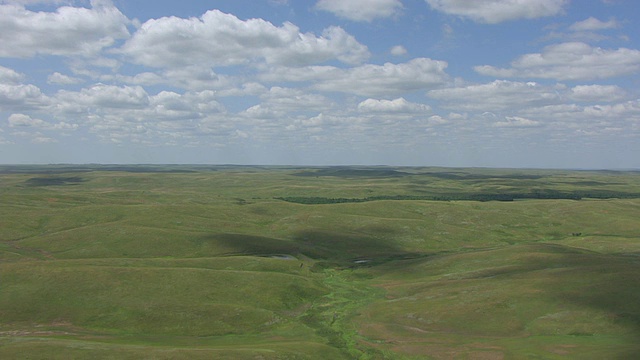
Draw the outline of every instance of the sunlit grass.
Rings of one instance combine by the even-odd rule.
[[[365,169],[227,168],[214,171],[199,168],[194,172],[114,172],[2,174],[0,180],[0,358],[15,358],[28,351],[32,358],[141,358],[339,358],[623,358],[640,350],[640,261],[640,199],[529,200],[505,202],[393,200],[317,205],[292,204],[275,198],[290,196],[361,198],[379,196],[529,190],[533,188],[563,190],[601,190],[630,193],[640,192],[640,175],[632,173],[430,168]],[[72,181],[61,185],[55,176]]]

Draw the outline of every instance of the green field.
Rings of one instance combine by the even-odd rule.
[[[284,167],[149,165],[127,166],[95,165],[0,166],[0,359],[634,359],[640,352],[640,172],[382,167]]]

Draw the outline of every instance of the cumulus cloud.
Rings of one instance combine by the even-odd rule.
[[[104,82],[113,82],[115,81],[123,83],[147,86],[163,84],[192,91],[197,91],[209,89],[224,90],[234,87],[236,81],[233,76],[223,75],[217,73],[210,68],[199,66],[185,66],[183,67],[170,68],[157,72],[146,71],[133,75],[107,74],[98,76],[99,81]]]
[[[568,0],[476,0],[472,1],[462,0],[426,0],[429,5],[434,9],[451,15],[455,15],[470,19],[477,22],[491,24],[520,19],[530,19],[561,14]]]
[[[572,100],[586,102],[614,102],[623,100],[627,95],[625,90],[615,85],[580,85],[572,88],[569,95]]]
[[[81,79],[62,74],[58,72],[54,72],[53,74],[49,75],[47,79],[47,83],[51,84],[66,85],[77,84],[82,82],[82,80]]]
[[[505,120],[493,123],[493,126],[498,127],[536,127],[541,126],[540,122],[526,118],[515,116],[511,117],[505,117]]]
[[[209,90],[197,92],[187,92],[183,94],[167,91],[163,91],[153,96],[149,96],[149,106],[141,110],[140,113],[132,114],[135,118],[142,120],[154,119],[165,120],[190,120],[203,118],[211,114],[223,112],[225,110],[223,105],[217,101],[216,92]]]
[[[604,30],[614,29],[620,27],[620,23],[613,18],[608,21],[602,21],[593,17],[590,17],[584,20],[574,23],[566,27],[562,27],[562,31],[558,31],[558,26],[550,26],[546,29],[552,30],[543,39],[547,41],[552,41],[556,40],[593,43],[612,39],[612,35],[608,35],[601,33]],[[620,38],[628,39],[625,35],[619,34]]]
[[[398,46],[394,46],[390,49],[390,53],[395,56],[399,56],[406,55],[407,53],[407,49],[404,47],[400,45],[396,45]]]
[[[313,66],[295,69],[285,68],[276,68],[260,76],[263,81],[280,81],[311,82],[312,89],[331,92],[340,92],[372,97],[379,96],[387,96],[420,90],[424,90],[440,86],[450,79],[445,71],[448,62],[434,60],[427,58],[417,58],[408,62],[399,64],[387,63],[380,65],[368,64],[346,69],[329,66]]]
[[[56,99],[58,104],[51,110],[55,116],[73,119],[102,141],[112,143],[131,143],[147,145],[184,145],[197,141],[198,136],[209,135],[219,132],[223,126],[227,132],[231,116],[223,115],[226,109],[217,99],[216,93],[211,90],[193,92],[189,91],[181,94],[171,91],[162,91],[155,95],[149,95],[141,87],[117,86],[98,84],[76,92],[59,91]]]
[[[63,104],[69,105],[73,108],[80,107],[94,107],[104,109],[108,108],[119,109],[138,109],[148,106],[149,102],[149,96],[145,90],[139,86],[118,86],[101,84],[97,84],[87,88],[85,88],[78,92],[61,90],[56,96],[57,100]]]
[[[126,25],[130,22],[120,11],[109,2],[92,0],[92,9],[66,6],[58,8],[56,12],[36,12],[28,10],[20,5],[0,5],[0,41],[3,45],[0,49],[0,57],[27,58],[38,54],[67,56],[78,55],[89,57],[98,54],[102,49],[114,45],[116,40],[127,38],[129,34]]]
[[[400,93],[432,88],[442,85],[449,79],[445,71],[448,63],[424,58],[418,58],[405,63],[394,64],[389,62],[382,65],[368,64],[356,67],[343,69],[331,66],[313,66],[293,69],[281,67],[272,69],[265,74],[261,74],[260,79],[267,82],[271,81],[310,82],[312,88],[324,91],[349,93],[364,96],[387,96]]]
[[[576,134],[594,136],[603,136],[607,134],[615,134],[618,140],[622,136],[637,136],[640,132],[640,127],[633,125],[640,123],[640,100],[604,105],[594,105],[562,104],[521,109],[520,114],[524,117],[544,120],[548,127],[553,129],[555,135],[563,134]]]
[[[19,113],[15,113],[10,115],[8,119],[9,126],[13,128],[34,128],[46,130],[74,130],[78,128],[78,124],[72,124],[64,122],[53,124],[40,119],[34,118],[28,115]]]
[[[620,25],[618,23],[614,18],[606,22],[600,20],[593,17],[590,17],[582,21],[577,22],[573,24],[569,27],[569,30],[574,31],[595,31],[616,28]]]
[[[169,81],[168,79],[158,74],[151,72],[142,72],[132,76],[128,75],[115,74],[103,75],[99,76],[100,81],[108,82],[113,81],[117,81],[122,83],[140,85],[147,86],[168,83]]]
[[[428,105],[415,103],[410,102],[403,98],[399,98],[392,100],[378,100],[369,98],[363,101],[358,104],[358,109],[360,112],[371,113],[427,113],[431,111],[431,109]]]
[[[143,85],[166,84],[193,91],[197,91],[209,89],[227,89],[234,86],[234,79],[230,76],[218,74],[210,68],[199,66],[186,66],[166,69],[159,73],[146,72],[138,74],[134,76],[118,77],[116,79],[127,83]]]
[[[555,88],[548,87],[534,82],[515,82],[503,80],[496,80],[492,82],[484,84],[476,84],[459,87],[433,90],[428,92],[429,97],[443,101],[445,107],[474,111],[497,111],[525,106],[540,106],[560,101],[560,97]]]
[[[370,22],[378,18],[384,18],[391,17],[399,13],[403,6],[400,0],[319,0],[315,6],[316,9],[330,12],[339,17],[355,21],[361,21]]]
[[[364,96],[388,95],[414,91],[436,87],[442,85],[449,79],[445,71],[448,64],[443,61],[438,61],[426,58],[417,58],[405,63],[397,64],[387,63],[380,65],[369,64],[349,69],[338,71],[339,76],[316,83],[314,87],[321,90],[347,92]]]
[[[46,106],[49,102],[48,97],[41,92],[40,88],[31,84],[4,84],[0,83],[0,111],[36,109]]]
[[[433,115],[428,118],[428,125],[432,125],[433,126],[438,125],[442,125],[446,124],[450,122],[449,120],[439,115]]]
[[[233,87],[217,91],[216,90],[216,95],[220,97],[231,97],[254,96],[258,96],[268,91],[268,89],[263,85],[259,83],[255,82],[249,82],[245,83],[238,87]]]
[[[286,113],[263,104],[259,104],[250,107],[241,113],[240,115],[248,118],[257,119],[276,119],[281,118],[286,115]]]
[[[45,121],[38,119],[34,119],[27,115],[23,114],[11,114],[8,119],[9,127],[46,127],[47,123]]]
[[[605,118],[610,118],[621,119],[631,121],[640,121],[640,100],[635,100],[626,102],[609,105],[595,105],[585,106],[583,111],[585,115],[589,116]]]
[[[212,67],[245,64],[256,61],[291,66],[302,66],[336,59],[349,64],[357,64],[369,57],[368,49],[339,27],[329,27],[319,36],[309,33],[301,33],[298,27],[288,22],[279,27],[261,19],[240,20],[233,15],[224,13],[218,10],[210,10],[200,17],[186,19],[174,17],[167,17],[149,20],[143,24],[121,49],[122,53],[129,57],[134,63],[155,67],[206,66]]]
[[[148,95],[141,87],[115,86],[98,84],[77,92],[61,91],[57,94],[56,105],[52,110],[54,115],[75,120],[105,141],[129,141],[138,143],[153,144],[152,139],[166,138],[175,134],[176,138],[189,139],[198,131],[198,124],[208,118],[224,112],[224,106],[218,101],[214,91],[186,92],[182,94],[170,91],[162,91],[155,95]]]
[[[274,119],[278,119],[294,117],[300,114],[307,114],[311,113],[316,114],[323,110],[330,110],[333,106],[333,102],[326,97],[319,94],[309,93],[298,89],[278,87],[272,87],[267,91],[260,94],[261,103],[250,107],[244,111],[241,115],[249,118]]]
[[[0,4],[15,4],[24,5],[45,4],[51,4],[55,5],[62,4],[68,4],[72,2],[71,0],[0,0]]]
[[[1,66],[0,67],[0,83],[9,84],[16,84],[23,80],[24,76],[24,75],[17,72],[12,69]]]
[[[582,80],[601,79],[632,74],[640,72],[640,51],[626,48],[620,48],[616,50],[611,50],[594,47],[582,42],[569,42],[547,46],[541,53],[533,53],[524,55],[512,62],[510,68],[498,68],[487,65],[474,67],[475,71],[483,75],[498,77],[515,77],[542,78],[562,80]]]
[[[282,110],[293,111],[303,110],[307,111],[309,110],[314,111],[331,108],[332,102],[327,98],[319,94],[308,93],[300,89],[277,87],[273,87],[259,97],[264,101]]]

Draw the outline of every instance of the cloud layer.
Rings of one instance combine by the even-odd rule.
[[[355,21],[364,21],[369,22],[375,19],[391,17],[399,13],[403,6],[400,0],[352,0],[348,1],[342,0],[320,0],[315,4],[316,9],[330,12],[335,14],[336,16]]]
[[[184,162],[311,163],[372,163],[510,166],[521,164],[509,157],[517,154],[530,160],[537,153],[543,161],[526,163],[531,166],[568,166],[585,153],[601,156],[600,168],[615,145],[640,150],[640,93],[637,86],[640,73],[640,47],[634,35],[635,21],[622,13],[590,12],[566,0],[473,1],[449,0],[402,1],[320,0],[304,6],[290,1],[220,2],[220,9],[211,9],[199,2],[202,11],[159,7],[151,18],[128,3],[119,8],[108,0],[79,1],[17,0],[0,3],[0,162],[108,161],[95,156],[93,148],[102,147],[104,154],[127,154],[111,161],[164,161],[153,155],[143,158],[133,154],[158,152]],[[635,157],[627,156],[620,163],[626,166],[640,165]],[[554,154],[576,153],[559,163]],[[601,12],[621,5],[599,3]]]
[[[506,21],[511,21],[519,19],[529,19],[557,15],[563,11],[564,7],[568,4],[568,0],[476,0],[472,1],[458,0],[426,0],[431,7],[437,10],[448,14],[455,15],[475,21],[483,23],[494,24]]]
[[[640,69],[640,50],[624,48],[614,49],[605,49],[591,46],[582,42],[570,42],[547,46],[541,53],[533,53],[524,55],[512,62],[510,68],[500,68],[488,65],[474,67],[476,71],[482,75],[498,77],[540,78],[562,80],[585,80],[602,79],[638,73]]]

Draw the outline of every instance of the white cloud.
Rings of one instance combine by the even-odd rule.
[[[439,115],[433,115],[428,118],[428,124],[431,125],[435,126],[436,125],[442,125],[446,124],[450,122],[448,119],[446,119]]]
[[[35,144],[58,143],[59,139],[48,136],[44,134],[38,130],[51,130],[54,128],[28,127],[14,127],[11,133],[13,138],[19,137],[24,138]],[[66,132],[62,132],[63,135],[69,135]],[[73,130],[76,128],[72,128],[68,130]],[[23,130],[17,130],[21,128]]]
[[[281,111],[262,104],[258,104],[250,107],[240,114],[248,118],[257,119],[277,119],[281,118],[287,114]]]
[[[600,20],[593,17],[590,17],[582,21],[573,24],[568,28],[572,31],[595,31],[616,28],[619,26],[618,22],[614,19],[604,22]]]
[[[358,104],[358,109],[360,112],[371,113],[427,113],[431,112],[431,108],[427,105],[410,102],[403,98],[399,98],[392,100],[378,100],[369,98],[363,101]]]
[[[215,92],[211,90],[196,92],[186,92],[182,94],[170,91],[162,91],[155,95],[149,95],[141,86],[118,86],[97,84],[76,92],[70,91],[59,91],[56,97],[56,106],[52,107],[52,112],[59,117],[82,119],[89,124],[96,124],[92,117],[98,117],[100,126],[92,125],[96,129],[100,129],[105,123],[104,119],[112,116],[111,124],[120,124],[124,128],[128,127],[127,122],[142,123],[158,123],[164,121],[200,120],[210,115],[225,112],[224,106],[218,101]],[[113,127],[108,127],[109,132],[115,131]],[[154,129],[156,125],[147,125]]]
[[[259,83],[255,82],[248,82],[239,87],[233,87],[216,91],[216,95],[220,97],[232,97],[253,96],[257,96],[269,91],[265,86]]]
[[[99,77],[101,81],[109,82],[110,81],[117,81],[128,84],[142,85],[147,86],[161,84],[170,82],[169,80],[155,73],[151,72],[143,72],[132,76],[116,74],[117,75],[102,75]]]
[[[519,113],[524,117],[544,120],[547,124],[555,129],[561,129],[573,132],[580,130],[588,132],[600,132],[607,128],[623,128],[629,131],[628,135],[632,135],[633,131],[633,124],[640,124],[640,100],[630,101],[607,105],[590,105],[564,104],[536,107],[521,109]],[[635,136],[640,135],[640,128],[636,125]]]
[[[209,90],[198,92],[188,92],[184,94],[180,94],[173,92],[163,91],[154,96],[150,96],[149,107],[144,109],[138,114],[132,114],[136,119],[141,120],[157,119],[166,120],[187,120],[200,119],[214,113],[219,113],[224,111],[224,106],[218,102],[215,93]]]
[[[13,128],[34,128],[46,130],[74,130],[78,128],[78,124],[72,124],[64,122],[53,124],[40,119],[34,118],[30,116],[25,114],[16,113],[10,115],[8,119],[9,126]]]
[[[161,75],[167,80],[166,82],[172,85],[186,89],[191,90],[219,89],[223,89],[231,87],[233,83],[232,77],[218,74],[211,69],[206,67],[194,66],[185,66],[183,67],[171,68],[164,71]]]
[[[477,22],[492,24],[519,19],[530,19],[548,16],[553,16],[562,13],[565,5],[568,4],[568,0],[475,0],[471,1],[467,0],[426,0],[431,7],[437,10],[451,15],[455,15],[467,18]]]
[[[258,75],[258,79],[263,82],[314,82],[330,80],[334,78],[342,76],[346,70],[332,66],[309,66],[297,68],[292,68],[281,66],[277,67],[269,67],[265,72]]]
[[[218,89],[222,90],[232,88],[235,81],[231,76],[217,74],[210,68],[198,66],[185,66],[183,67],[169,68],[158,73],[146,71],[132,76],[128,75],[114,74],[102,75],[98,76],[99,81],[104,82],[111,82],[116,81],[128,84],[142,85],[147,86],[162,84],[193,91],[197,91],[209,89]]]
[[[591,102],[614,102],[623,100],[627,95],[626,91],[615,85],[580,85],[572,88],[569,95],[571,99],[576,101]]]
[[[330,27],[324,30],[320,37],[310,33],[301,33],[298,27],[287,22],[281,28],[261,19],[240,20],[233,15],[211,9],[199,18],[184,19],[175,17],[167,17],[146,21],[120,50],[135,63],[155,67],[205,66],[212,67],[262,62],[292,66],[302,66],[336,59],[345,63],[354,64],[364,61],[369,55],[368,49],[339,27]]]
[[[613,119],[620,119],[630,121],[640,121],[640,100],[631,101],[610,105],[593,105],[584,107],[584,112],[587,116],[602,117]]]
[[[640,69],[640,51],[626,48],[620,48],[616,50],[609,50],[591,46],[581,42],[569,42],[548,46],[540,53],[533,53],[524,55],[512,62],[510,68],[498,68],[487,65],[474,67],[475,71],[483,75],[499,77],[528,77],[564,80],[578,80],[601,79],[637,73]]]
[[[85,88],[78,92],[61,90],[56,97],[59,102],[63,105],[71,105],[71,108],[84,107],[94,107],[100,109],[139,109],[148,106],[149,102],[149,97],[145,90],[139,86],[124,86],[120,87],[112,85],[98,84]]]
[[[260,95],[261,103],[250,107],[244,111],[241,115],[249,118],[274,119],[290,118],[302,114],[307,114],[311,113],[316,114],[320,111],[331,109],[334,105],[332,101],[324,96],[318,94],[308,93],[298,89],[278,87],[273,87]]]
[[[390,53],[395,56],[399,56],[406,55],[407,53],[407,49],[404,47],[400,45],[396,45],[391,48]]]
[[[273,87],[268,92],[261,95],[261,99],[282,110],[291,111],[300,111],[298,110],[313,111],[331,108],[332,102],[324,96],[318,94],[308,93],[302,90],[298,89],[278,87]]]
[[[272,69],[267,73],[261,75],[260,79],[267,82],[272,81],[310,82],[313,89],[324,91],[349,93],[364,96],[390,96],[420,90],[433,88],[444,84],[449,78],[445,71],[447,63],[443,61],[439,61],[426,58],[417,58],[401,64],[386,63],[382,65],[367,64],[360,66],[344,69],[331,66],[313,66],[293,69],[280,67]]]
[[[62,4],[69,4],[73,2],[72,0],[0,0],[0,4],[13,4],[24,5],[45,4],[51,4],[55,5]]]
[[[80,55],[88,57],[97,55],[104,48],[112,46],[117,39],[123,39],[128,37],[129,33],[126,27],[129,21],[120,11],[108,2],[93,0],[91,9],[65,6],[58,8],[56,12],[35,12],[18,5],[0,5],[0,41],[2,45],[0,49],[0,56],[4,57],[25,58],[34,56],[38,54],[67,56]]]
[[[13,110],[37,109],[47,105],[49,101],[48,97],[42,93],[40,89],[36,86],[31,84],[4,84],[0,83],[0,111]]]
[[[51,84],[68,85],[81,83],[82,81],[81,79],[62,74],[58,72],[54,72],[54,73],[48,76],[47,83]]]
[[[274,69],[260,77],[265,81],[285,81],[312,82],[311,87],[317,90],[333,92],[342,92],[365,96],[391,96],[408,92],[433,88],[444,84],[449,78],[445,71],[448,62],[434,60],[427,58],[417,58],[408,62],[399,64],[387,63],[380,65],[368,64],[346,69],[329,66],[314,66],[296,69],[282,68]]]
[[[544,86],[534,82],[515,82],[503,80],[496,80],[490,83],[471,85],[460,87],[433,90],[428,92],[429,97],[444,101],[443,107],[474,111],[497,111],[528,106],[539,106],[560,101],[560,97],[554,88]]]
[[[633,144],[640,134],[640,100],[636,100],[609,105],[593,105],[563,104],[521,109],[517,115],[530,119],[536,119],[544,123],[549,141],[557,143],[562,143],[572,147],[581,144],[589,146],[598,146],[604,151],[618,145],[628,139],[632,139]],[[574,142],[575,138],[579,138],[579,143]],[[589,145],[589,141],[594,141],[593,145]]]
[[[316,3],[315,8],[321,10],[330,12],[339,17],[355,21],[361,21],[370,22],[378,18],[384,18],[391,17],[398,14],[403,7],[400,0],[320,0]]]
[[[11,114],[8,119],[9,127],[46,127],[48,124],[44,121],[40,119],[34,119],[27,115],[23,114]]]
[[[0,83],[9,84],[17,84],[24,79],[24,75],[17,72],[12,69],[1,66],[0,67]]]
[[[512,117],[507,116],[509,117],[505,117],[505,121],[502,121],[493,123],[493,126],[498,127],[536,127],[541,126],[541,122],[521,117],[514,116]]]

